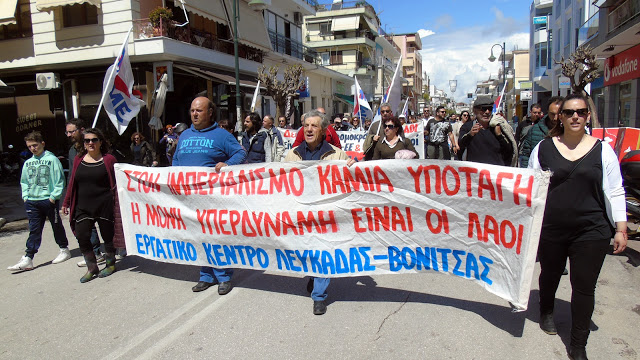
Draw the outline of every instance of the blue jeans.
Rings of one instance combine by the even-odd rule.
[[[101,252],[100,247],[100,241],[98,237],[98,233],[96,229],[95,225],[92,227],[90,241],[92,245],[93,249],[94,252],[96,256],[99,256]]]
[[[330,282],[330,278],[314,278],[314,283],[313,290],[311,294],[311,296],[312,300],[317,301],[322,301],[326,299],[327,295],[327,289],[329,285]]]
[[[25,208],[29,222],[29,235],[26,244],[26,256],[33,258],[38,251],[41,244],[43,227],[47,218],[49,219],[53,230],[54,238],[60,248],[64,248],[68,247],[68,240],[58,212],[59,200],[53,204],[47,199],[45,200],[34,201],[28,200],[25,203]]]
[[[233,274],[233,269],[227,269],[229,268],[221,269],[210,267],[202,267],[200,271],[200,281],[210,283],[214,283],[212,284],[223,282],[230,281]]]
[[[524,156],[520,155],[519,158],[519,167],[522,168],[527,168],[528,166],[528,160],[526,163],[524,160]]]

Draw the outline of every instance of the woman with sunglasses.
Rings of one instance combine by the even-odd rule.
[[[384,121],[384,138],[376,143],[372,160],[385,159],[394,159],[397,151],[405,149],[412,151],[417,155],[417,153],[411,141],[404,136],[401,123],[397,117],[393,116],[392,118]]]
[[[560,105],[560,119],[549,133],[548,137],[542,141],[533,149],[529,162],[529,168],[553,171],[549,186],[538,252],[541,270],[539,279],[540,299],[540,327],[546,333],[552,335],[558,334],[553,317],[555,295],[567,260],[570,259],[571,306],[572,322],[569,355],[572,359],[586,359],[586,346],[589,333],[589,326],[595,303],[594,294],[597,280],[612,238],[614,254],[623,252],[627,245],[625,196],[617,157],[610,146],[585,133],[585,125],[590,117],[587,99],[581,95],[571,94]]]
[[[114,165],[117,161],[114,156],[108,154],[109,147],[102,132],[95,128],[84,131],[84,150],[75,158],[62,210],[65,215],[70,215],[70,225],[78,241],[79,246],[87,265],[87,272],[80,280],[81,284],[87,282],[98,276],[103,278],[115,272],[115,253],[114,240],[116,214],[114,210],[117,206]],[[101,236],[104,242],[106,267],[100,272],[90,240],[91,231],[95,223],[99,224]]]

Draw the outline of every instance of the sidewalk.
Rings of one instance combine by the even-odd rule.
[[[8,223],[18,220],[26,219],[26,214],[21,196],[20,184],[16,182],[17,183],[6,183],[0,184],[0,217],[5,218]]]

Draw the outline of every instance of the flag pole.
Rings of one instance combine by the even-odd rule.
[[[118,54],[111,69],[108,79],[109,79],[107,83],[111,83],[118,60],[125,48],[128,44],[128,40],[133,28],[133,24],[129,30],[122,45]],[[102,96],[97,109],[93,123],[92,128],[95,128],[102,106],[104,99],[106,95],[109,90],[108,87],[103,90]]]

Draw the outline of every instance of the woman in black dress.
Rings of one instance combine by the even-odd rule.
[[[533,149],[528,168],[551,170],[553,174],[550,181],[538,251],[541,270],[539,279],[540,297],[540,327],[546,333],[552,335],[557,334],[553,316],[555,295],[568,257],[570,261],[570,280],[572,288],[571,305],[572,322],[569,355],[571,359],[586,359],[586,345],[589,334],[589,326],[595,303],[594,296],[596,283],[612,237],[614,254],[623,252],[627,243],[626,209],[621,177],[617,157],[610,146],[585,133],[585,125],[590,116],[586,98],[576,94],[567,96],[560,108],[560,120],[545,139]]]
[[[71,174],[65,199],[62,210],[65,215],[70,215],[70,225],[78,241],[79,246],[87,265],[87,273],[79,280],[82,284],[98,276],[103,278],[115,272],[115,249],[113,241],[115,229],[114,225],[115,219],[114,210],[116,185],[114,167],[116,160],[114,156],[108,154],[108,145],[102,132],[97,129],[87,129],[84,134],[84,151],[76,156]],[[92,228],[96,222],[99,226],[101,236],[104,242],[106,266],[101,272],[99,270],[90,240]]]

